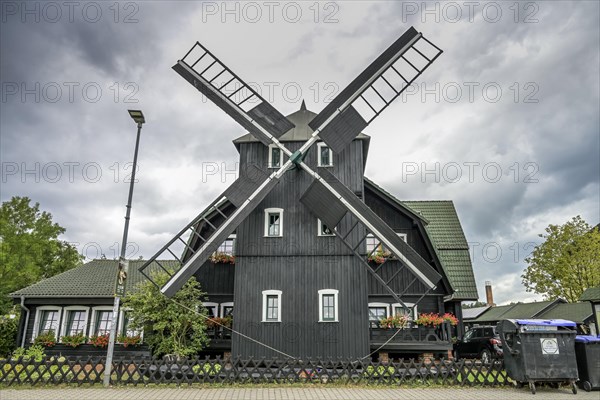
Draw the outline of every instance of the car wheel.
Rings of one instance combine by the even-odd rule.
[[[491,363],[492,357],[491,352],[487,349],[483,349],[480,354],[480,357],[482,364],[487,365],[488,365]]]

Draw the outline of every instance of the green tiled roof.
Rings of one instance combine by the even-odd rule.
[[[592,305],[588,302],[583,302],[579,303],[569,303],[559,304],[539,315],[538,318],[551,319],[564,319],[573,321],[581,324],[592,315]]]
[[[508,311],[516,306],[516,304],[511,305],[499,306],[492,307],[471,322],[481,323],[494,322],[500,320],[502,315]]]
[[[556,300],[552,301],[546,301],[527,303],[518,303],[509,305],[492,307],[477,318],[470,322],[479,323],[487,323],[496,322],[503,319],[518,319],[537,318],[541,317],[541,313],[545,312],[560,303],[564,303],[564,300]]]
[[[598,287],[594,287],[586,289],[582,294],[579,300],[581,301],[585,301],[600,302],[600,286]]]
[[[523,303],[519,303],[513,308],[508,311],[502,315],[502,319],[529,318],[539,317],[540,313],[557,301],[540,301],[542,302]]]
[[[118,265],[118,260],[93,260],[76,268],[72,269],[19,290],[11,294],[12,297],[111,297],[114,295],[114,291]],[[128,278],[126,282],[126,290],[129,291],[133,289],[135,284],[145,279],[144,276],[137,270],[146,262],[143,260],[130,260]],[[175,266],[175,261],[171,260],[159,261],[164,267]]]
[[[469,252],[469,246],[461,226],[456,210],[452,201],[403,201],[402,203],[417,213],[425,217],[428,222],[425,226],[427,232],[445,271],[449,281],[455,291],[451,299],[460,300],[478,300],[478,295]]]

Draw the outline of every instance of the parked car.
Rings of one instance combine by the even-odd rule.
[[[475,326],[465,333],[464,337],[454,345],[454,353],[456,358],[479,358],[483,364],[489,364],[494,359],[503,357],[503,353],[502,344],[499,336],[496,332],[496,327],[492,326]]]

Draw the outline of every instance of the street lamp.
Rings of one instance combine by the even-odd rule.
[[[137,133],[129,192],[126,208],[125,222],[119,261],[115,289],[115,293],[108,347],[104,373],[104,386],[108,387],[110,384],[110,379],[115,341],[120,299],[125,293],[125,286],[128,270],[128,262],[125,258],[130,216],[135,178],[140,137],[142,125],[146,122],[142,110],[128,110],[130,116],[137,123]]]

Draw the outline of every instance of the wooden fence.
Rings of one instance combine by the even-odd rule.
[[[464,360],[453,361],[441,359],[430,361],[415,360],[382,362],[339,360],[255,360],[194,358],[176,361],[147,358],[121,358],[114,361],[111,377],[112,384],[124,385],[174,384],[179,385],[191,385],[197,383],[297,383],[301,382],[325,384],[335,383],[344,384],[378,384],[396,386],[405,384],[422,383],[444,384],[473,386],[478,385],[498,386],[508,384],[508,379],[501,359],[486,366],[479,362]],[[84,385],[102,384],[106,359],[97,357],[48,357],[37,360],[22,358],[0,360],[0,385],[57,385],[61,384]]]

